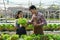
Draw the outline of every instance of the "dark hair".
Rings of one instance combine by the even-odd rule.
[[[17,19],[20,17],[18,15],[23,11],[18,11],[15,17]]]
[[[37,8],[33,5],[32,4],[29,8],[29,10],[34,9],[35,9]]]
[[[19,14],[23,11],[18,11],[17,15],[18,14]]]

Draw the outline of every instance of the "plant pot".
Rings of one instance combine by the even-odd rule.
[[[2,28],[0,28],[0,31],[2,31]]]
[[[48,40],[48,37],[43,35],[43,36],[40,37],[40,40]]]
[[[47,31],[49,30],[49,28],[45,28],[42,30]]]
[[[4,40],[1,38],[0,36],[0,40]]]
[[[15,27],[14,26],[13,31],[16,31],[17,28]]]
[[[10,33],[12,30],[13,29],[9,29]]]
[[[53,31],[55,29],[51,28],[50,31]]]
[[[8,31],[6,29],[2,29],[2,31]]]
[[[60,28],[55,29],[58,30],[60,30]]]

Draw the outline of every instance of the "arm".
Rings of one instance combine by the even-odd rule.
[[[31,19],[32,20],[28,20],[28,24],[32,24],[33,22],[33,15]]]
[[[43,15],[41,15],[41,19],[42,23],[39,24],[41,25],[46,25],[47,23]]]
[[[16,29],[17,28],[19,28],[21,26],[17,23],[17,19],[15,22]]]
[[[37,26],[46,25],[47,23],[43,15],[41,15],[41,17],[39,21],[41,21],[41,23],[35,25]]]

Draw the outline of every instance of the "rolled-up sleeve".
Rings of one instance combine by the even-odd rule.
[[[42,22],[38,24],[43,25],[47,25],[47,23],[43,15],[41,15],[40,18],[39,22],[40,21]]]

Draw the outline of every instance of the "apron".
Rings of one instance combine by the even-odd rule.
[[[43,35],[44,34],[43,31],[43,27],[42,26],[36,27],[35,25],[34,30],[34,34],[38,34]]]
[[[17,31],[16,29],[16,34],[21,35],[26,34],[26,30],[25,27],[20,27],[19,24],[16,23]]]
[[[43,35],[44,34],[43,31],[43,25],[37,27],[36,25],[34,28],[34,34],[38,34]],[[35,19],[36,23],[38,24],[43,22],[42,21],[39,15],[36,15],[35,18],[32,19]],[[34,20],[33,21],[34,23]],[[38,21],[36,21],[36,20],[37,20]]]

